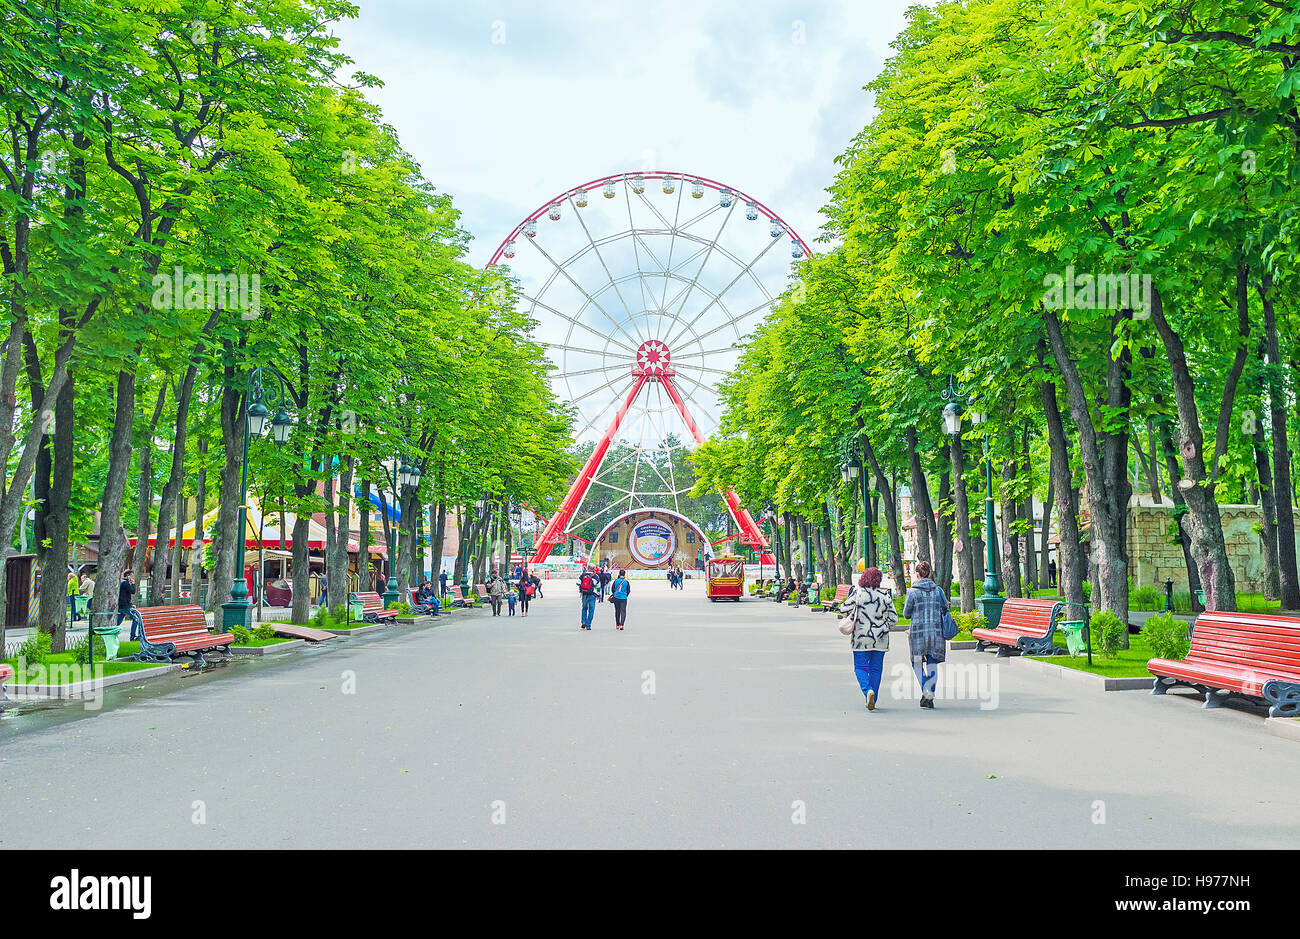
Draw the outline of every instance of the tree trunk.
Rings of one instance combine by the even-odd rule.
[[[1001,473],[1000,500],[1001,560],[1006,597],[1022,597],[1020,556],[1019,549],[1019,535],[1015,529],[1015,522],[1018,515],[1017,504],[1012,491],[1012,484],[1016,481],[1017,465],[1014,459],[1003,460]]]
[[[1027,422],[1022,427],[1022,444],[1021,453],[1024,459],[1027,497],[1020,505],[1019,517],[1026,522],[1025,533],[1025,564],[1026,596],[1032,596],[1032,592],[1039,587],[1039,578],[1034,539],[1035,528],[1034,521],[1034,504],[1033,467],[1029,445],[1029,428]]]
[[[114,421],[109,444],[109,460],[100,515],[100,541],[96,583],[92,605],[96,612],[110,612],[117,608],[119,582],[126,566],[126,555],[129,548],[127,534],[120,518],[126,479],[130,468],[132,448],[132,432],[135,409],[135,373],[123,370],[117,374]]]
[[[370,527],[371,517],[370,484],[369,479],[362,479],[360,483],[360,494],[359,498],[360,514],[358,548],[358,591],[367,592],[372,590],[373,584],[371,573],[372,567],[370,557]]]
[[[935,565],[936,581],[947,594],[951,591],[953,568],[953,540],[950,485],[951,481],[949,444],[944,444],[940,451],[944,467],[940,473],[939,492],[939,503],[935,528]]]
[[[205,340],[201,337],[192,354],[177,395],[177,406],[170,472],[162,492],[158,517],[158,533],[152,562],[151,597],[157,597],[161,606],[167,571],[167,557],[166,542],[176,504],[182,497],[184,485],[184,467],[187,438],[188,415],[193,395],[193,389],[198,369],[197,357],[201,351]],[[219,312],[213,312],[202,331],[203,337],[215,326]],[[172,573],[173,586],[179,584],[180,570],[179,564]],[[176,540],[178,558],[182,531],[178,524]],[[176,591],[179,600],[179,587]]]
[[[292,538],[292,593],[291,620],[294,624],[303,625],[309,622],[310,606],[310,568],[308,544],[310,516],[300,511],[295,513]],[[284,533],[281,528],[281,537],[283,541]]]
[[[146,568],[146,561],[149,555],[148,540],[152,532],[151,512],[153,497],[153,469],[152,464],[153,442],[165,402],[167,386],[164,380],[159,390],[153,415],[145,434],[145,444],[141,447],[137,515],[136,547],[132,564],[136,584],[143,585]],[[149,603],[154,604],[156,599],[151,587]],[[167,549],[162,545],[164,555]],[[155,552],[160,547],[156,543]]]
[[[73,382],[69,379],[63,386],[55,401],[55,422],[50,441],[52,453],[52,479],[45,508],[44,538],[49,542],[44,554],[39,629],[52,635],[52,652],[65,651],[68,610],[66,571],[68,567],[70,517],[74,464],[75,411]]]
[[[917,449],[917,434],[915,426],[909,426],[905,433],[911,479],[913,514],[917,535],[917,559],[933,563],[931,534],[934,521],[934,516],[929,497],[928,489]]]
[[[885,509],[887,537],[890,549],[891,572],[895,585],[895,593],[901,595],[906,582],[902,559],[900,523],[895,485],[886,477],[869,438],[862,435],[863,447],[869,465],[876,478],[877,486],[881,494]]]
[[[1265,564],[1264,595],[1267,600],[1281,599],[1277,517],[1272,475],[1266,446],[1263,421],[1256,420],[1252,442],[1258,478],[1262,519],[1260,536]]]
[[[1044,323],[1054,358],[1065,383],[1072,416],[1079,434],[1092,526],[1092,555],[1099,572],[1098,582],[1093,585],[1099,589],[1092,597],[1092,607],[1110,610],[1124,623],[1128,620],[1128,565],[1125,540],[1126,520],[1129,489],[1126,465],[1127,442],[1125,433],[1099,433],[1092,423],[1086,390],[1076,365],[1068,352],[1056,311],[1044,310]],[[1127,413],[1129,407],[1128,354],[1126,349],[1117,357],[1111,357],[1107,369],[1107,407],[1118,413]],[[1125,311],[1117,311],[1111,330],[1119,319],[1126,318]]]
[[[1277,532],[1281,609],[1292,610],[1300,609],[1300,579],[1297,572],[1291,457],[1287,427],[1287,404],[1276,320],[1272,297],[1272,276],[1264,273],[1259,288],[1264,315],[1265,337],[1269,366],[1266,372],[1271,413],[1274,489]]]
[[[175,535],[171,561],[170,593],[168,599],[169,605],[180,605],[184,602],[181,595],[183,591],[182,570],[182,563],[184,558],[183,535],[184,528],[187,523],[187,501],[184,496],[183,482],[177,495]]]
[[[241,466],[244,426],[243,395],[237,383],[235,366],[230,362],[234,348],[228,341],[223,349],[227,363],[224,369],[220,411],[223,453],[223,461],[219,476],[218,513],[214,534],[213,552],[206,609],[214,612],[231,599],[231,592],[236,574],[242,575],[245,533],[237,530],[240,499]]]
[[[1044,378],[1041,388],[1043,406],[1048,432],[1050,452],[1050,471],[1059,519],[1058,566],[1058,594],[1073,607],[1066,610],[1067,614],[1076,615],[1082,613],[1084,598],[1082,584],[1086,572],[1078,521],[1076,494],[1071,473],[1069,445],[1057,399],[1056,383]],[[1045,344],[1040,340],[1039,347],[1040,363],[1044,360]]]
[[[206,436],[200,436],[197,445],[198,468],[195,499],[195,532],[189,561],[191,580],[190,602],[194,605],[201,605],[203,568],[206,555],[204,543],[204,520],[206,512],[206,459],[208,451],[208,441]]]
[[[1236,610],[1235,577],[1228,560],[1219,510],[1215,495],[1215,483],[1219,474],[1219,457],[1225,452],[1236,384],[1247,357],[1245,341],[1250,333],[1243,268],[1238,269],[1238,316],[1240,345],[1226,379],[1217,428],[1214,454],[1208,465],[1212,470],[1207,474],[1199,412],[1195,397],[1195,384],[1188,365],[1182,340],[1165,319],[1160,292],[1153,289],[1151,309],[1153,321],[1165,347],[1172,377],[1181,437],[1181,453],[1185,476],[1194,483],[1185,493],[1191,527],[1191,550],[1204,586],[1207,610]]]
[[[355,460],[350,454],[341,458],[336,507],[333,516],[335,520],[333,527],[335,543],[333,553],[327,558],[327,597],[325,601],[331,609],[347,603],[349,556],[348,545],[350,532],[348,522],[352,497]],[[327,510],[327,518],[332,514]]]

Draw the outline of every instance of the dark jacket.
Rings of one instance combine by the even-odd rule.
[[[133,604],[133,595],[137,589],[137,585],[129,581],[125,577],[120,580],[119,589],[118,609],[123,610],[131,608]]]

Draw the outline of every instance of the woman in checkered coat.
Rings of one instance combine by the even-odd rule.
[[[917,577],[908,592],[902,616],[909,619],[909,646],[913,667],[922,691],[920,704],[921,708],[934,709],[934,691],[937,680],[937,664],[946,660],[946,643],[943,637],[942,626],[943,614],[949,611],[949,599],[931,578],[932,568],[929,562],[919,561],[915,567]]]

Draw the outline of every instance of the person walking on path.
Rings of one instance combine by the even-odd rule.
[[[137,620],[129,615],[133,606],[133,596],[136,591],[133,570],[127,568],[119,584],[118,610],[117,625],[129,616],[132,620],[129,640],[134,641],[141,637],[136,635],[139,630]]]
[[[885,654],[889,647],[890,631],[898,624],[898,613],[889,593],[881,588],[883,574],[878,568],[870,567],[860,575],[857,583],[841,606],[844,615],[853,617],[853,630],[849,637],[853,652],[855,673],[869,710],[874,711],[878,700]]]
[[[590,631],[596,603],[596,583],[597,575],[589,568],[585,566],[577,582],[581,598],[581,628]]]
[[[507,585],[508,588],[506,592],[506,596],[508,608],[508,616],[512,617],[516,615],[516,608],[518,601],[518,591],[513,589],[512,585]]]
[[[448,575],[446,571],[442,571],[439,575],[440,595],[443,602],[445,602],[447,598],[447,585]]]
[[[616,629],[623,630],[625,625],[627,601],[630,593],[630,583],[626,577],[626,570],[619,570],[617,578],[611,584],[611,599],[614,609]]]
[[[505,580],[493,572],[490,576],[487,586],[494,617],[500,615],[505,591]]]
[[[526,575],[518,581],[518,599],[520,607],[520,612],[522,617],[527,617],[529,604],[534,595],[535,589],[532,576]]]
[[[924,560],[918,562],[914,568],[918,578],[908,591],[902,615],[910,620],[909,647],[913,668],[922,692],[920,704],[922,708],[933,709],[937,674],[937,664],[946,660],[946,643],[943,637],[943,617],[951,607],[946,595],[931,578],[932,568],[930,563]]]
[[[536,574],[527,575],[534,588],[534,592],[533,597],[537,599],[543,598],[542,583],[542,579]]]
[[[79,618],[77,615],[75,598],[79,592],[80,583],[71,565],[69,565],[66,585],[67,595],[67,604],[71,620],[75,621]]]

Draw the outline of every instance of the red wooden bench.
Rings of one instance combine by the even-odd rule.
[[[836,612],[839,610],[840,606],[847,598],[851,590],[850,585],[839,585],[836,589],[835,597],[831,600],[822,600],[817,607],[809,607],[815,612],[829,611]]]
[[[1254,703],[1261,698],[1270,704],[1269,717],[1293,717],[1300,713],[1300,620],[1282,616],[1226,612],[1206,612],[1199,616],[1190,631],[1191,641],[1187,656],[1181,660],[1151,659],[1147,669],[1155,676],[1152,694],[1165,694],[1169,687],[1189,686],[1204,694],[1204,708],[1219,707],[1228,697],[1242,697]]]
[[[15,676],[13,667],[7,664],[0,663],[0,700],[8,700],[8,697],[4,690],[4,684]]]
[[[396,618],[398,612],[394,609],[384,609],[382,600],[378,594],[373,592],[358,592],[351,595],[351,599],[361,601],[363,605],[362,614],[364,620],[377,622]]]
[[[1052,599],[1008,598],[1004,604],[998,626],[994,629],[978,628],[971,633],[977,642],[977,652],[994,645],[998,648],[998,657],[1006,657],[1016,653],[1034,655],[1050,655],[1053,651],[1052,637],[1058,618],[1065,606],[1060,602]]]
[[[178,655],[190,655],[201,668],[204,663],[203,653],[215,650],[230,658],[229,646],[235,640],[231,633],[214,633],[209,630],[203,610],[197,606],[162,606],[158,607],[132,608],[131,615],[139,623],[141,636],[140,649],[133,658],[137,661],[170,662]]]
[[[453,606],[460,606],[468,608],[473,608],[475,604],[474,597],[467,595],[463,586],[456,586],[452,588],[453,596]]]

